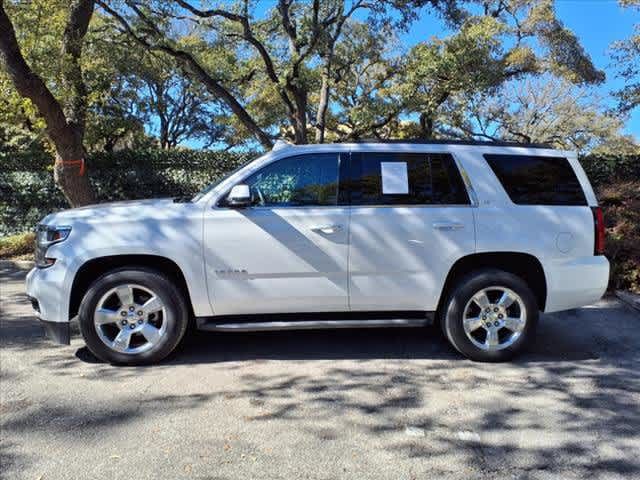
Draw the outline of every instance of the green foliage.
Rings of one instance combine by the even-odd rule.
[[[22,256],[30,256],[33,254],[35,238],[35,234],[31,232],[3,237],[0,237],[0,259],[11,258]]]
[[[605,74],[594,66],[589,56],[584,50],[575,34],[565,27],[556,15],[552,0],[538,0],[533,2],[529,2],[532,6],[522,24],[523,31],[537,38],[539,42],[546,50],[546,55],[540,59],[541,66],[546,70],[574,83],[588,83],[595,84],[603,82],[605,78]]]
[[[609,288],[614,289],[624,289],[640,293],[640,244],[638,240],[640,236],[640,180],[628,180],[628,178],[640,178],[636,169],[636,177],[627,177],[609,178],[607,182],[598,189],[599,200],[604,210],[607,229],[607,238],[604,252],[611,263],[611,278]]]
[[[613,59],[618,71],[618,76],[625,82],[624,87],[615,93],[619,103],[618,109],[623,113],[629,112],[640,105],[640,24],[634,25],[634,33],[627,39],[616,42],[613,46]],[[620,3],[623,7],[633,8],[640,12],[640,0],[621,0]]]
[[[156,150],[94,153],[88,157],[87,162],[91,182],[99,202],[158,197],[192,196],[207,185],[255,157],[255,153],[239,153],[181,150]],[[46,155],[32,155],[16,152],[9,154],[0,154],[0,163],[3,167],[0,173],[0,236],[32,229],[47,213],[69,207],[54,183],[51,169],[52,159]]]
[[[580,158],[580,162],[587,173],[591,182],[598,187],[604,186],[613,179],[621,180],[624,179],[640,179],[640,153],[633,155],[623,155],[612,153],[609,154],[595,155],[587,155]]]

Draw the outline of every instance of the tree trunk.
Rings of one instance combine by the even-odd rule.
[[[307,129],[307,93],[305,90],[290,84],[289,89],[294,97],[295,107],[293,113],[295,140],[296,144],[308,144]]]
[[[432,116],[426,113],[421,113],[419,119],[421,132],[420,133],[421,138],[426,139],[431,139],[433,136],[434,121]]]
[[[79,63],[80,47],[88,26],[93,8],[93,0],[80,0],[73,2],[63,41],[63,69],[64,83],[73,92],[68,108],[68,119],[61,105],[52,94],[40,77],[34,73],[26,62],[20,50],[13,26],[4,9],[3,1],[0,0],[0,58],[14,86],[20,95],[31,100],[46,123],[46,132],[56,148],[56,159],[54,165],[54,179],[71,206],[79,206],[93,202],[94,198],[84,164],[85,151],[83,145],[85,98]]]
[[[54,165],[54,178],[56,183],[60,188],[70,205],[75,207],[90,204],[94,202],[94,195],[89,183],[83,158],[71,155],[63,157],[56,153],[56,157]]]
[[[318,108],[316,116],[316,130],[315,139],[316,143],[324,143],[325,139],[326,122],[326,118],[329,102],[329,82],[330,68],[328,64],[323,69],[321,77],[322,79]]]

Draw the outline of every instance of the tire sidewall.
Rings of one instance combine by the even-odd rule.
[[[115,364],[146,364],[159,361],[173,351],[183,337],[188,320],[188,313],[181,293],[171,282],[168,278],[152,270],[140,268],[128,268],[107,273],[96,280],[91,286],[85,295],[80,306],[78,318],[81,333],[89,350],[101,360]],[[124,283],[133,283],[148,288],[161,298],[168,314],[166,320],[168,322],[167,329],[160,342],[148,351],[133,355],[116,352],[103,343],[95,329],[93,318],[97,304],[104,294],[113,288]]]
[[[449,297],[443,325],[444,332],[448,339],[459,352],[472,360],[490,362],[496,362],[508,360],[525,348],[534,336],[539,314],[537,302],[533,293],[528,286],[521,278],[507,272],[496,270],[482,270],[471,274],[463,278]],[[465,306],[474,294],[483,289],[492,286],[509,288],[519,295],[523,302],[526,312],[526,324],[519,338],[510,346],[500,350],[492,351],[484,351],[473,344],[464,331],[463,318]]]

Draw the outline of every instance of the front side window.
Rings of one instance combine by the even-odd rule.
[[[319,206],[331,206],[337,204],[339,159],[338,154],[309,154],[290,157],[271,163],[249,177],[244,181],[250,188],[253,204],[257,206],[280,207]]]
[[[470,203],[463,181],[451,155],[445,154],[405,153],[377,153],[365,153],[352,156],[352,170],[350,183],[351,205],[465,205]]]
[[[580,206],[587,205],[585,195],[573,169],[566,158],[560,157],[552,157],[497,154],[484,154],[485,159],[499,180],[512,201],[516,204],[523,205],[551,205]]]

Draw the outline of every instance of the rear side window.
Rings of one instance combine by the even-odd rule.
[[[562,157],[527,156],[521,155],[504,155],[484,154],[485,159],[514,203],[522,205],[556,205],[583,206],[587,204],[583,190],[568,160]]]
[[[351,158],[351,180],[346,182],[351,193],[351,205],[421,205],[470,204],[463,181],[452,157],[446,154],[382,153],[369,153],[353,154]]]

